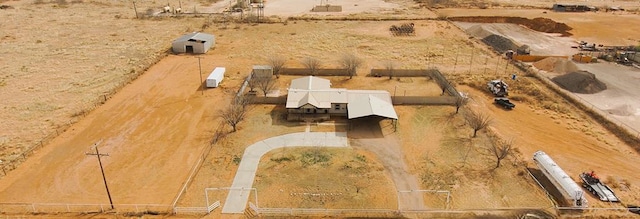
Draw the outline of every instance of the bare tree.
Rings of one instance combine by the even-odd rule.
[[[386,70],[389,77],[389,79],[393,79],[392,78],[395,72],[396,66],[395,62],[394,62],[390,60],[384,62],[384,66]]]
[[[246,78],[248,79],[248,85],[250,89],[249,93],[253,93],[255,88],[256,88],[257,84],[257,81],[255,77],[257,75],[252,72],[250,77]]]
[[[312,57],[306,57],[302,62],[303,65],[309,70],[311,75],[316,75],[317,71],[321,66],[321,63],[319,59]]]
[[[263,93],[266,98],[268,92],[276,87],[276,81],[270,76],[266,76],[268,77],[257,77],[252,79],[253,81],[254,79],[257,86]]]
[[[500,167],[501,161],[502,160],[508,156],[512,151],[513,141],[511,140],[509,141],[501,141],[497,143],[493,143],[490,148],[490,151],[493,153],[497,160],[496,168]]]
[[[246,115],[249,110],[248,106],[250,103],[249,99],[245,96],[240,96],[233,101],[228,107],[220,111],[220,117],[229,125],[233,128],[233,132],[237,131],[237,126],[240,122],[244,120]]]
[[[273,71],[273,74],[277,77],[275,78],[279,78],[281,69],[282,69],[285,63],[286,59],[280,55],[275,54],[270,56],[269,55],[268,62],[272,67]]]
[[[455,107],[456,105],[456,115],[459,111],[459,108],[463,106],[468,102],[468,98],[458,95],[457,97],[456,95]]]
[[[470,111],[465,118],[465,119],[469,125],[473,128],[474,132],[472,137],[476,137],[477,135],[477,131],[481,130],[481,129],[485,128],[491,123],[492,119],[491,117],[485,114],[477,113]]]
[[[341,57],[340,62],[341,66],[346,69],[350,77],[350,80],[355,74],[356,76],[357,68],[361,66],[363,62],[360,58],[353,54],[349,53],[350,54],[345,54]]]

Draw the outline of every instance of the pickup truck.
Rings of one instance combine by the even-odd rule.
[[[496,98],[494,99],[494,103],[500,105],[498,106],[502,106],[505,109],[510,110],[514,108],[515,106],[515,104],[511,103],[508,98],[500,97],[502,98]]]

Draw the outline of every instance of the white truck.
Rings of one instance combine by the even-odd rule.
[[[210,74],[207,78],[206,81],[206,87],[213,88],[218,87],[219,83],[223,80],[226,69],[223,67],[216,67]]]
[[[558,166],[544,151],[538,151],[534,153],[533,159],[542,172],[562,194],[563,198],[567,200],[572,207],[581,208],[586,208],[588,205],[587,199],[584,196],[584,192],[581,187]]]

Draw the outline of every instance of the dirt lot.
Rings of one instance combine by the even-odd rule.
[[[453,25],[442,21],[415,21],[418,33],[413,37],[392,37],[388,32],[388,26],[401,22],[387,21],[293,21],[286,24],[234,25],[222,30],[220,24],[212,24],[206,31],[216,33],[218,46],[202,59],[205,74],[215,66],[227,66],[227,76],[221,87],[200,93],[197,59],[190,56],[170,56],[162,60],[100,107],[90,113],[0,181],[0,202],[45,202],[106,203],[95,158],[85,155],[92,144],[101,140],[101,152],[111,154],[103,160],[115,203],[142,203],[171,204],[201,151],[206,149],[219,122],[215,114],[229,99],[253,64],[263,64],[269,54],[279,53],[287,56],[287,66],[300,67],[299,60],[308,56],[318,57],[329,67],[335,67],[340,53],[353,52],[366,60],[355,80],[333,79],[334,87],[396,90],[396,84],[411,94],[420,94],[415,88],[424,88],[424,94],[436,91],[435,85],[424,79],[392,79],[362,77],[370,68],[380,66],[382,61],[395,60],[405,68],[439,67],[464,92],[469,93],[473,100],[469,105],[470,109],[489,114],[494,120],[487,133],[483,132],[476,138],[470,138],[471,130],[452,107],[396,107],[400,118],[398,134],[407,168],[418,180],[422,189],[442,189],[452,191],[452,208],[547,207],[551,204],[523,171],[535,150],[545,150],[572,176],[586,170],[594,170],[610,182],[625,203],[636,203],[640,197],[637,187],[640,181],[632,164],[640,161],[638,153],[558,96],[553,94],[533,78],[521,77],[521,81],[512,82],[513,94],[519,98],[516,109],[509,112],[493,106],[487,93],[481,89],[489,78],[505,78],[515,70],[493,54],[487,47],[469,38]],[[13,111],[3,110],[3,118],[9,118],[0,130],[13,130],[2,134],[4,145],[15,145],[12,139],[39,133],[66,121],[72,113],[83,108],[84,100],[93,100],[128,77],[131,68],[143,64],[128,59],[139,56],[141,61],[151,53],[163,51],[169,41],[185,31],[200,27],[202,20],[182,18],[179,23],[169,20],[137,20],[116,18],[115,14],[130,10],[130,6],[118,5],[118,10],[107,16],[92,11],[76,20],[60,21],[61,32],[75,28],[89,32],[96,28],[96,38],[80,40],[75,51],[60,53],[96,59],[85,60],[58,54],[48,47],[77,41],[61,42],[67,32],[56,38],[43,38],[40,43],[25,36],[36,36],[36,25],[3,39],[3,44],[8,40],[34,47],[10,57],[1,57],[0,61],[17,64],[4,65],[2,95],[13,104],[5,106],[24,112],[19,119],[9,116]],[[203,187],[229,187],[237,167],[236,159],[250,143],[272,136],[305,130],[303,125],[283,121],[285,113],[282,106],[260,105],[253,110],[237,132],[229,134],[211,150],[188,190],[179,201],[179,206],[201,206],[204,202]],[[77,9],[89,9],[92,4],[72,4],[60,8],[51,4],[34,5],[20,2],[22,9],[0,11],[18,18],[5,26],[18,27],[30,16],[49,13],[65,18]],[[487,148],[492,142],[492,135],[505,139],[513,139],[520,154],[507,159],[500,168],[494,169],[494,161]],[[596,39],[611,43],[626,43],[630,41],[595,32],[583,32],[592,18],[572,19],[567,15],[558,19],[575,27],[572,33],[579,39]],[[117,37],[124,47],[141,53],[126,52],[106,46],[95,55],[80,53],[99,37]],[[97,74],[62,74],[76,72],[73,65],[92,70],[105,60],[114,60],[115,70],[102,70]],[[63,111],[47,110],[32,111],[29,103],[15,102],[35,96]],[[35,78],[60,76],[55,89],[38,89]],[[146,39],[122,36],[117,30],[132,34],[142,27],[151,35]],[[364,146],[356,150],[378,167],[381,160],[363,150]],[[310,130],[345,130],[341,125],[317,125]],[[81,24],[85,16],[110,20],[86,26]],[[87,82],[82,88],[66,89],[74,80]],[[38,68],[31,67],[12,57],[33,57],[27,61]],[[6,127],[37,127],[25,133]],[[275,195],[260,198],[268,203],[281,198]],[[615,16],[596,14],[604,20],[617,20]],[[634,34],[633,28],[624,28],[619,34]],[[518,16],[533,16],[539,12],[529,11]],[[39,91],[32,94],[22,91],[24,87]],[[453,12],[471,14],[481,12],[452,10]],[[288,82],[281,79],[280,89],[285,89]],[[39,126],[46,119],[58,121]],[[373,199],[387,203],[387,196]],[[130,45],[138,45],[149,50],[136,49]],[[597,201],[590,201],[595,206],[605,206]],[[264,178],[276,177],[264,172]],[[605,28],[608,23],[594,23]],[[66,102],[74,106],[61,108]],[[90,87],[102,81],[101,87]],[[384,206],[380,202],[370,206]],[[549,98],[539,102],[539,97]],[[97,93],[85,94],[89,90]]]

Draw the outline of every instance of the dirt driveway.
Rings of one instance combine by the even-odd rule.
[[[376,155],[393,181],[398,192],[398,210],[421,210],[425,208],[424,205],[423,194],[418,192],[410,192],[421,189],[416,176],[409,173],[409,169],[404,161],[404,154],[400,145],[401,143],[397,135],[393,134],[393,129],[389,126],[381,127],[377,119],[366,119],[353,122],[353,129],[348,132],[352,147],[370,151]],[[386,125],[389,121],[380,122]]]

